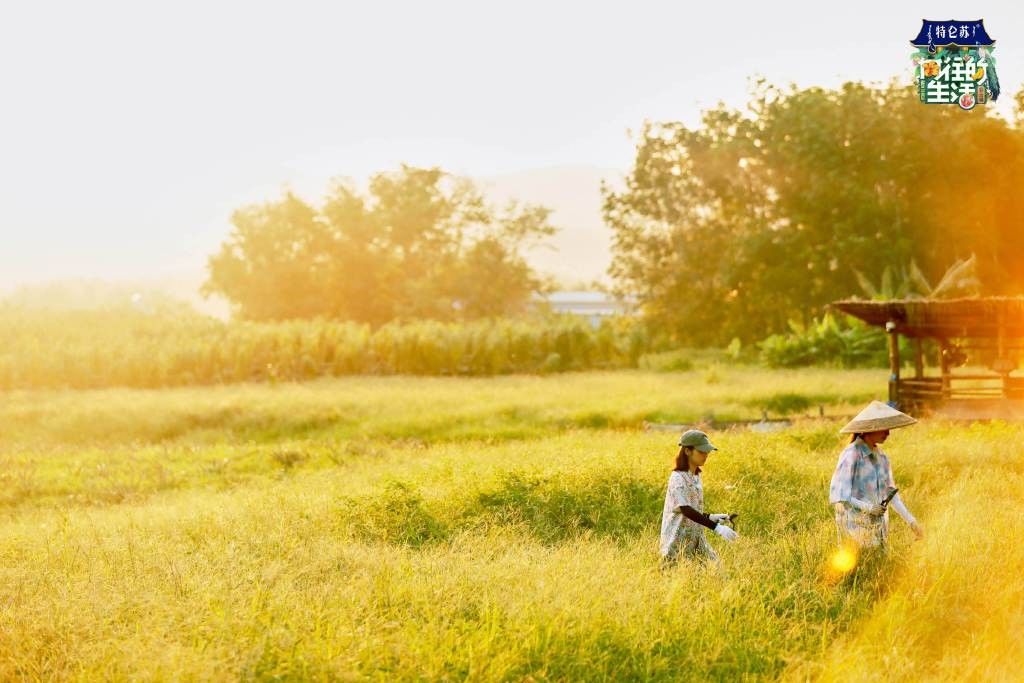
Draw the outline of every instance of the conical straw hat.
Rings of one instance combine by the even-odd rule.
[[[866,433],[875,431],[888,430],[907,426],[917,423],[916,419],[899,411],[880,401],[873,401],[857,415],[854,419],[841,429],[839,433]]]

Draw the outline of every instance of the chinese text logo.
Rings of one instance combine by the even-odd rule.
[[[989,37],[981,20],[973,21],[936,21],[924,19],[918,36],[909,42],[916,48],[912,58],[919,97],[925,104],[957,104],[964,110],[974,109],[975,105],[997,100],[1000,91],[993,53],[995,40]]]

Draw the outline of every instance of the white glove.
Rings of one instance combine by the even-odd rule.
[[[718,523],[714,529],[714,532],[729,542],[735,541],[740,536],[737,532],[724,524]]]
[[[724,523],[730,521],[730,515],[725,513],[716,513],[708,515],[709,519],[717,523]]]

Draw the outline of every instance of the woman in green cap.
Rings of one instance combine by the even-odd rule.
[[[738,533],[724,523],[730,520],[729,514],[715,514],[707,515],[703,513],[703,489],[700,474],[710,452],[717,449],[709,440],[707,435],[699,430],[687,430],[681,437],[679,443],[680,449],[675,461],[675,466],[669,477],[661,529],[660,548],[663,564],[671,564],[681,555],[717,563],[717,555],[708,543],[704,533],[706,527],[730,542],[738,538]]]

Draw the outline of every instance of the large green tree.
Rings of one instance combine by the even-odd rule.
[[[819,88],[781,90],[763,82],[757,84],[745,112],[722,106],[707,112],[695,130],[678,123],[649,123],[642,132],[634,165],[623,190],[605,189],[604,217],[615,233],[612,274],[620,291],[638,298],[646,314],[662,328],[698,341],[721,342],[736,336],[752,340],[785,328],[788,319],[806,319],[832,300],[860,292],[856,273],[880,274],[886,267],[905,270],[912,260],[936,281],[951,263],[975,253],[984,290],[993,294],[1024,290],[1024,240],[1018,226],[1024,218],[1024,198],[1018,190],[1024,181],[1024,137],[1016,126],[982,112],[920,103],[911,87],[873,87],[850,82],[836,91]]]
[[[288,193],[280,200],[240,209],[232,216],[233,230],[219,252],[209,259],[209,276],[203,291],[225,295],[241,317],[252,319],[279,319],[321,316],[379,324],[395,319],[427,318],[444,319],[507,315],[524,311],[532,295],[545,287],[522,257],[523,248],[554,233],[547,208],[512,204],[499,211],[487,204],[478,188],[471,181],[453,176],[437,168],[402,166],[399,171],[374,174],[365,193],[346,181],[335,184],[319,210]]]

